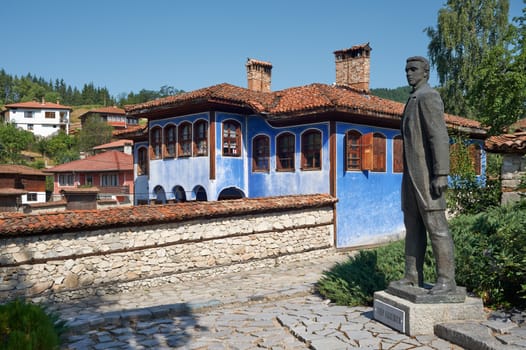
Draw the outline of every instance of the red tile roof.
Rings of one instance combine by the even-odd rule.
[[[79,116],[80,119],[84,119],[87,115],[92,114],[116,115],[125,115],[125,110],[121,108],[115,107],[117,106],[111,106],[109,107],[104,107],[92,109],[84,113]]]
[[[501,135],[493,136],[489,138],[485,141],[485,149],[490,152],[501,153],[509,153],[526,154],[526,131],[523,131],[512,134],[505,134]]]
[[[158,110],[210,103],[218,103],[240,108],[250,109],[255,113],[267,115],[268,120],[285,120],[289,118],[299,118],[327,112],[340,112],[364,116],[372,116],[385,119],[400,119],[403,113],[404,104],[375,96],[347,87],[322,84],[318,83],[271,92],[254,91],[225,83],[181,94],[167,97],[139,104],[125,106],[126,113],[144,116]],[[446,121],[450,126],[463,127],[474,129],[481,133],[486,133],[478,121],[451,115],[445,115]]]
[[[38,215],[31,215],[15,213],[0,213],[0,237],[60,232],[69,232],[73,230],[86,229],[92,230],[115,226],[156,224],[170,222],[177,222],[199,218],[230,217],[234,215],[244,215],[254,213],[259,213],[266,210],[295,210],[306,208],[324,207],[336,203],[337,199],[327,194],[317,194],[315,195],[295,195],[289,196],[245,199],[222,201],[214,201],[206,202],[202,201],[163,205],[119,207],[100,210],[80,210],[49,213],[42,213]]]
[[[24,102],[9,104],[5,105],[6,108],[16,108],[37,109],[64,109],[71,110],[72,108],[68,106],[65,106],[60,104],[47,102],[42,102],[30,101],[28,102]]]
[[[4,164],[0,164],[0,174],[10,174],[31,175],[36,175],[45,176],[50,175],[50,174],[34,168],[27,166],[22,165]]]
[[[84,159],[78,160],[63,164],[47,169],[47,171],[52,173],[69,172],[88,172],[121,171],[128,171],[133,170],[133,156],[117,151],[107,151]]]
[[[131,140],[121,139],[123,140],[119,140],[112,142],[93,147],[93,150],[103,149],[110,148],[122,147],[126,145],[133,145],[133,141]]]
[[[20,195],[27,194],[28,192],[27,190],[11,188],[0,188],[0,196],[7,196]]]

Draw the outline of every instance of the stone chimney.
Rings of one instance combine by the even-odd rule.
[[[270,92],[271,90],[271,76],[272,64],[269,62],[259,61],[254,59],[248,58],[246,63],[247,71],[248,89],[255,91]]]
[[[350,48],[336,51],[334,51],[336,67],[336,85],[350,87],[358,90],[362,90],[368,93],[369,91],[370,75],[370,56],[371,48],[368,43],[360,45],[354,46]]]

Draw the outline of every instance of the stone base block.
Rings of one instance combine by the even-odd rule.
[[[383,291],[379,291],[374,294],[374,319],[383,323],[397,330],[410,336],[434,334],[434,325],[452,321],[471,320],[480,320],[484,319],[484,313],[482,300],[478,298],[467,297],[463,303],[417,304],[405,299],[396,296]]]

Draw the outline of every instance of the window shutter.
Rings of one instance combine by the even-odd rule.
[[[372,131],[371,133],[364,134],[361,138],[362,142],[362,148],[361,146],[362,154],[362,170],[373,170],[374,165],[373,148],[373,143],[374,139]]]

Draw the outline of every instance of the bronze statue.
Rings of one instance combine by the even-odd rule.
[[[396,286],[424,286],[423,267],[428,232],[436,262],[437,280],[428,294],[439,295],[456,292],[454,261],[454,249],[445,214],[446,205],[445,194],[448,185],[449,163],[449,139],[444,117],[443,102],[438,92],[428,85],[429,71],[429,62],[425,57],[408,57],[405,68],[407,80],[412,89],[409,99],[405,106],[401,129],[404,147],[404,169],[402,183],[401,201],[406,231],[405,244],[405,275],[403,279],[392,283]]]

